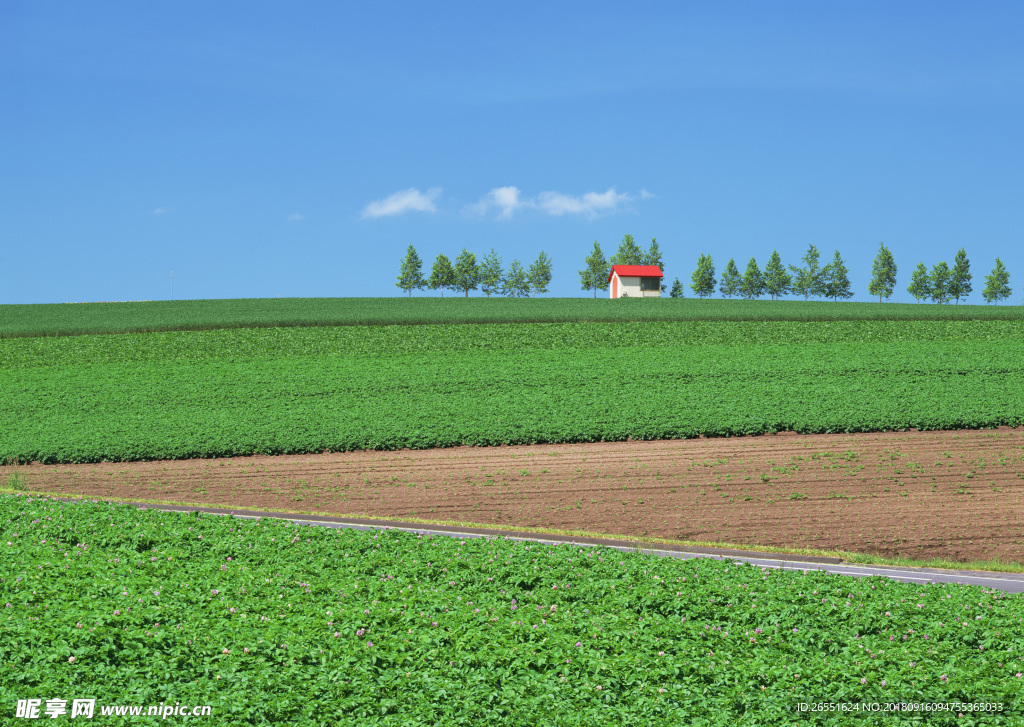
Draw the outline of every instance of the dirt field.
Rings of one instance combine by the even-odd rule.
[[[320,455],[50,466],[35,464],[19,468],[28,490],[84,495],[398,519],[405,517],[499,525],[544,527],[609,534],[750,545],[803,547],[961,561],[994,558],[1024,564],[1024,428],[995,430],[831,435],[780,434],[761,437],[380,452],[325,453]]]

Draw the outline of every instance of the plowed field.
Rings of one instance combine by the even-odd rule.
[[[503,526],[529,526],[607,534],[748,545],[812,548],[957,561],[999,559],[1024,564],[1024,428],[831,435],[778,434],[769,436],[557,445],[331,453],[314,455],[71,465],[30,465],[19,468],[27,489],[58,494],[164,501],[394,519],[405,517]]]

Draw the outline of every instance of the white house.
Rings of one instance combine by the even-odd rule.
[[[609,273],[610,291],[610,298],[631,297],[661,297],[661,283],[663,276],[661,269],[657,266],[635,265],[614,265]]]

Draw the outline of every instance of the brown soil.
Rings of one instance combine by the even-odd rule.
[[[395,519],[406,517],[493,525],[539,527],[607,534],[748,545],[812,548],[963,562],[998,557],[1007,562],[1024,563],[1024,428],[995,430],[818,435],[781,434],[758,437],[505,447],[329,453],[315,455],[75,465],[30,465],[19,468],[30,491],[94,496]]]

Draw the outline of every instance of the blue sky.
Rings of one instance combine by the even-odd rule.
[[[866,300],[870,266],[881,240],[893,250],[899,269],[895,301],[912,301],[906,290],[914,265],[949,261],[964,246],[973,267],[975,303],[997,255],[1011,272],[1012,302],[1021,303],[1024,272],[1024,8],[1017,2],[451,3],[58,2],[10,0],[0,5],[0,70],[5,110],[0,116],[0,237],[5,263],[0,303],[167,299],[174,270],[174,298],[394,296],[400,259],[413,243],[428,268],[439,252],[454,258],[463,248],[531,263],[543,249],[555,265],[550,296],[583,296],[577,273],[596,239],[609,257],[627,232],[645,246],[657,236],[669,280],[678,275],[687,287],[699,254],[711,254],[719,272],[731,256],[742,269],[752,255],[763,265],[773,249],[792,265],[815,243],[826,262],[837,248],[847,261],[857,300]]]

